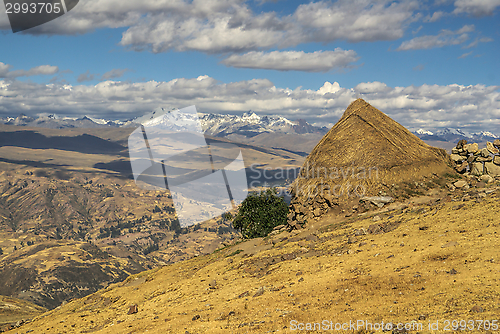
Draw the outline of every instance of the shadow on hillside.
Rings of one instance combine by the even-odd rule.
[[[0,132],[0,146],[10,146],[27,148],[32,149],[56,149],[60,150],[71,151],[88,154],[108,154],[128,156],[128,153],[124,150],[127,148],[115,142],[110,141],[94,136],[86,134],[70,137],[72,136],[61,136],[47,137],[39,133],[32,131],[16,131],[14,132]]]
[[[120,175],[120,177],[131,179],[133,179],[133,175],[130,162],[127,158],[127,160],[116,160],[106,163],[97,163],[93,165],[93,168],[110,171],[114,172],[118,172]]]
[[[32,167],[41,168],[54,168],[69,167],[72,165],[60,164],[54,164],[46,163],[38,161],[24,160],[14,160],[3,158],[0,157],[0,162],[2,162],[20,165],[24,165]]]

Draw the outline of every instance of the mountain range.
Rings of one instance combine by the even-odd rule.
[[[477,142],[491,141],[500,137],[493,133],[486,131],[476,132],[472,133],[470,132],[464,131],[458,128],[444,128],[442,129],[434,130],[435,132],[423,129],[419,129],[413,132],[416,136],[423,140],[427,140],[448,141],[455,142],[462,139],[471,140]]]
[[[298,134],[315,133],[323,135],[329,130],[325,127],[317,127],[310,124],[304,120],[291,121],[283,117],[260,116],[253,112],[247,112],[240,116],[236,115],[208,114],[199,114],[200,123],[203,130],[206,134],[219,137],[225,137],[231,135],[240,135],[250,138],[265,133],[287,133]],[[124,121],[116,120],[108,120],[84,116],[80,118],[60,117],[53,115],[45,115],[35,118],[22,114],[15,118],[13,117],[0,118],[0,123],[11,125],[31,127],[40,127],[57,129],[70,128],[93,128],[116,127],[136,127],[146,122],[150,122],[155,118],[162,117],[162,122],[167,122],[176,117],[176,123],[180,120],[177,118],[183,115],[176,113],[176,109],[157,108],[143,116]]]
[[[210,136],[235,138],[241,136],[251,138],[261,134],[316,134],[323,135],[328,132],[329,128],[315,126],[302,119],[290,120],[284,117],[260,116],[251,111],[241,115],[205,114],[198,114],[203,131]],[[0,123],[11,125],[31,127],[40,127],[57,129],[72,128],[117,128],[136,127],[161,116],[164,123],[171,121],[176,113],[176,109],[170,109],[159,107],[142,116],[127,120],[110,120],[85,116],[79,118],[61,117],[53,114],[39,116],[35,118],[22,114],[17,117],[8,117],[0,118]],[[438,129],[420,129],[411,132],[421,139],[427,141],[438,141],[455,142],[462,139],[479,142],[490,141],[500,137],[499,135],[487,131],[473,132],[464,131],[459,128],[442,128]]]

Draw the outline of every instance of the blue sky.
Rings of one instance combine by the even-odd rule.
[[[0,115],[53,113],[69,116],[89,115],[104,118],[125,119],[140,115],[159,106],[179,108],[195,104],[199,111],[238,114],[251,110],[262,115],[279,115],[292,119],[303,118],[318,125],[332,125],[354,98],[361,97],[411,129],[422,128],[459,127],[470,131],[485,130],[500,133],[500,74],[498,62],[500,33],[500,0],[374,1],[342,1],[145,0],[81,0],[74,9],[58,19],[20,33],[12,33],[5,11],[0,4]]]

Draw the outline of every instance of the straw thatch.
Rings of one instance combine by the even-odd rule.
[[[304,163],[300,175],[291,186],[291,190],[294,197],[293,203],[299,203],[303,205],[314,200],[325,208],[318,211],[326,211],[326,205],[338,204],[344,200],[358,196],[371,196],[378,195],[383,188],[381,184],[399,184],[421,179],[421,177],[433,173],[441,174],[450,170],[448,156],[444,150],[429,146],[401,125],[362,99],[358,99],[349,105],[344,114],[315,147]]]

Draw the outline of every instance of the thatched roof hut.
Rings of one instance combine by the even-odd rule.
[[[433,173],[440,174],[450,171],[448,154],[442,149],[429,146],[404,127],[362,99],[357,99],[349,105],[342,117],[318,143],[307,158],[301,170],[300,175],[291,186],[291,191],[294,197],[292,201],[292,210],[307,211],[315,218],[327,211],[330,206],[357,200],[362,196],[376,196],[384,189],[383,184],[396,185],[421,180],[422,177]]]

